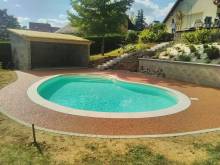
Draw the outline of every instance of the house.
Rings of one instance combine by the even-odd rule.
[[[37,31],[46,32],[54,32],[58,30],[60,29],[57,27],[52,27],[50,24],[46,23],[42,23],[30,22],[29,25],[29,30]]]
[[[68,35],[53,33],[33,31],[27,30],[9,29],[10,40],[11,42],[12,59],[15,69],[26,70],[42,68],[48,68],[79,67],[87,67],[89,62],[90,50],[91,41],[78,37],[72,35]]]
[[[197,26],[203,26],[206,20],[210,19],[213,22],[220,13],[220,8],[216,5],[215,5],[213,0],[177,0],[176,2],[166,17],[165,16],[164,22],[167,26],[168,32],[172,32],[172,21],[175,22],[177,31],[182,31],[193,28]]]
[[[71,24],[68,24],[63,27],[57,30],[56,33],[67,34],[76,34],[80,33],[78,28],[74,28]]]

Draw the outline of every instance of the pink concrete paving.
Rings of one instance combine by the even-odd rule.
[[[185,94],[191,98],[198,98],[198,101],[192,101],[192,104],[188,110],[173,115],[153,118],[133,119],[107,119],[83,117],[64,114],[50,110],[35,104],[28,97],[26,93],[29,86],[46,76],[65,73],[94,73],[94,70],[88,70],[64,70],[42,71],[32,71],[28,73],[17,71],[18,80],[12,84],[0,90],[0,105],[5,113],[12,117],[17,119],[26,123],[34,123],[39,127],[57,131],[62,131],[72,133],[100,135],[146,135],[163,134],[180,133],[216,128],[220,128],[220,89],[216,89],[198,86],[197,85],[179,82],[148,77],[140,73],[133,73],[122,71],[111,71],[99,72],[99,73],[115,75],[123,79],[132,81],[148,83],[159,85],[177,90]]]

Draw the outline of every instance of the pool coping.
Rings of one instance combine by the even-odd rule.
[[[38,81],[33,84],[28,88],[27,93],[28,97],[36,104],[51,110],[62,113],[70,115],[73,115],[87,117],[101,118],[122,119],[129,119],[148,118],[166,116],[178,113],[186,110],[190,107],[191,103],[191,100],[184,94],[176,90],[169,88],[157,85],[155,85],[148,83],[143,83],[132,81],[125,80],[114,75],[109,75],[94,73],[72,73],[70,74],[59,74],[51,76],[49,76]],[[138,112],[124,113],[102,112],[98,112],[85,110],[81,110],[67,107],[54,103],[51,102],[45,99],[39,95],[37,90],[40,85],[48,80],[57,77],[62,76],[64,75],[80,75],[99,76],[112,79],[113,79],[124,82],[144,85],[151,86],[168,91],[175,96],[179,100],[177,104],[168,108],[165,108],[160,110],[148,112]]]

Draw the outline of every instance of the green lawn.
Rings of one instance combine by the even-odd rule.
[[[26,127],[15,122],[0,113],[0,164],[5,165],[15,165],[19,164],[23,165],[27,165],[31,164],[35,165],[52,165],[56,164],[61,165],[73,165],[71,164],[80,165],[216,165],[220,164],[220,132],[210,133],[199,135],[168,138],[154,138],[132,139],[104,139],[67,136],[40,131],[36,130],[37,139],[40,149],[35,147],[32,143],[32,133],[31,128]],[[0,70],[0,88],[1,88],[16,80],[16,75],[13,71]]]
[[[1,41],[0,39],[0,44],[3,43],[11,43],[8,41]]]
[[[148,44],[131,44],[127,45],[123,48],[119,48],[114,50],[107,53],[106,52],[104,56],[101,54],[94,55],[90,56],[90,61],[93,61],[91,62],[98,60],[99,60],[110,57],[117,57],[122,55],[127,52],[136,51],[147,49],[154,45],[155,44],[152,43]]]

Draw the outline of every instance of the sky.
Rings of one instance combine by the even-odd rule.
[[[0,9],[7,9],[9,14],[14,16],[18,18],[19,23],[23,26],[27,26],[30,21],[34,22],[49,23],[53,26],[59,27],[63,27],[64,26],[68,23],[67,14],[67,10],[73,11],[70,4],[70,0],[0,0]],[[149,23],[155,20],[157,20],[162,21],[169,11],[175,2],[175,0],[135,0],[135,1],[129,12],[130,14],[135,15],[137,14],[137,10],[142,9],[144,10],[145,19],[147,23]]]

